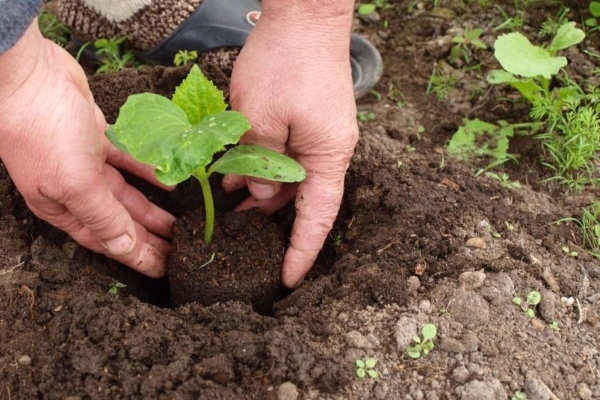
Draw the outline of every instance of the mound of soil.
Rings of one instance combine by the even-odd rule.
[[[226,301],[191,302],[174,308],[168,280],[151,280],[79,247],[64,234],[33,217],[14,188],[4,168],[0,167],[0,348],[0,398],[97,399],[199,398],[216,399],[508,399],[520,390],[530,399],[600,399],[599,338],[600,263],[579,247],[581,237],[575,224],[550,224],[571,214],[598,193],[566,194],[563,188],[541,183],[547,172],[539,165],[539,144],[528,142],[516,147],[522,163],[506,167],[511,179],[520,179],[521,189],[507,189],[491,178],[475,177],[471,166],[451,160],[441,149],[464,117],[477,117],[491,121],[524,117],[522,106],[499,101],[506,94],[485,86],[474,92],[476,70],[463,74],[446,101],[425,94],[433,63],[447,55],[446,37],[462,26],[484,27],[483,41],[492,42],[501,13],[497,8],[442,1],[435,10],[429,4],[400,1],[356,22],[357,30],[369,36],[382,51],[387,69],[375,95],[360,100],[361,138],[347,175],[344,201],[330,239],[305,282],[293,293],[278,292],[264,307],[242,297]],[[169,96],[187,73],[187,69],[154,67],[89,78],[97,102],[111,123],[128,94],[149,91]],[[132,179],[153,201],[182,218],[178,224],[200,224],[186,213],[201,208],[201,194],[196,182],[187,182],[169,194]],[[256,246],[249,231],[230,244],[239,255],[231,256],[227,248],[213,250],[215,263],[225,261],[220,275],[231,273]],[[294,214],[291,206],[270,219],[274,241],[262,260],[279,257]],[[434,323],[438,330],[433,352],[413,361],[405,351],[425,323]],[[511,301],[515,295],[523,298],[534,289],[542,294],[533,319]],[[356,377],[356,359],[375,357],[378,379]],[[222,228],[256,222],[253,216],[242,216],[238,223],[226,216]],[[227,72],[213,68],[206,72],[224,88]],[[217,198],[226,212],[242,195]],[[115,296],[107,292],[111,284],[118,281],[128,285]],[[477,54],[485,65],[493,63],[491,49]],[[569,18],[579,21],[586,9],[574,7]],[[266,267],[268,276],[277,277],[277,265]],[[562,251],[563,245],[580,253],[576,258]],[[216,286],[239,281],[228,276]],[[499,2],[508,11],[513,2]],[[592,40],[583,44],[595,52]],[[538,12],[553,15],[551,7]]]

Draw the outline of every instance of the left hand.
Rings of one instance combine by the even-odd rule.
[[[301,163],[307,170],[307,179],[299,184],[282,184],[252,178],[228,176],[223,181],[224,190],[232,191],[247,185],[253,197],[243,202],[237,209],[258,207],[268,214],[274,213],[296,195],[296,218],[282,268],[282,281],[289,288],[297,287],[313,264],[334,222],[342,200],[345,174],[358,138],[358,129],[349,55],[350,31],[346,15],[319,25],[320,29],[313,29],[295,18],[272,17],[264,13],[248,39],[234,67],[230,89],[232,108],[243,113],[250,121],[252,128],[242,138],[241,143],[261,145],[291,156]]]

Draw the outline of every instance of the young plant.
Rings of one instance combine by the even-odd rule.
[[[42,36],[52,41],[56,44],[64,48],[69,41],[71,32],[69,28],[59,20],[55,14],[47,10],[42,10],[38,16],[38,25]]]
[[[184,66],[190,64],[188,63],[196,62],[194,61],[198,59],[198,52],[194,50],[189,51],[187,50],[180,50],[175,54],[174,59],[174,65],[177,66]]]
[[[451,50],[449,59],[451,63],[456,63],[461,58],[468,64],[470,63],[471,59],[472,48],[479,49],[486,49],[487,47],[485,43],[481,41],[480,37],[483,31],[480,27],[472,30],[465,29],[464,35],[458,35],[452,38],[453,46]]]
[[[576,258],[579,255],[577,251],[573,251],[567,246],[562,246],[561,250],[562,248],[563,253],[567,254],[568,256]]]
[[[528,399],[525,393],[522,392],[517,390],[517,391],[513,392],[515,393],[511,396],[511,400],[528,400]]]
[[[363,378],[368,376],[373,379],[377,379],[379,375],[375,368],[377,361],[374,357],[370,357],[365,359],[357,359],[355,363],[356,365],[356,374],[359,378]]]
[[[520,182],[516,181],[511,181],[509,175],[505,173],[499,174],[491,172],[485,172],[484,175],[494,180],[498,181],[503,188],[510,189],[520,189],[521,187]]]
[[[561,219],[555,222],[557,223],[570,221],[575,223],[581,227],[583,241],[582,245],[590,250],[590,254],[600,259],[600,201],[595,200],[587,207],[583,208],[582,214],[579,219],[573,217]]]
[[[128,67],[133,67],[138,66],[134,55],[131,50],[128,50],[123,53],[121,53],[120,45],[127,39],[124,35],[123,37],[107,39],[103,38],[99,39],[94,42],[96,56],[98,57],[100,65],[96,72],[99,73],[112,73],[120,71]]]
[[[107,135],[113,144],[139,161],[154,166],[157,179],[166,185],[176,185],[192,176],[198,180],[202,189],[205,209],[205,225],[204,240],[205,246],[211,244],[214,227],[214,203],[208,178],[214,173],[242,175],[283,182],[299,182],[306,178],[306,170],[294,160],[274,151],[254,145],[239,145],[228,150],[218,160],[211,164],[215,153],[226,150],[226,146],[236,144],[250,126],[246,118],[240,113],[226,110],[227,106],[222,93],[204,76],[195,64],[186,78],[176,90],[171,100],[155,94],[145,93],[130,96],[120,110],[116,123],[107,130]]]
[[[554,320],[548,324],[549,328],[555,332],[559,332],[560,330],[560,328],[557,321],[555,320]]]
[[[373,13],[378,9],[388,9],[392,6],[388,3],[388,0],[374,0],[373,2],[369,3],[362,4],[359,6],[357,11],[359,15],[369,15]]]
[[[596,1],[591,1],[589,4],[589,9],[591,16],[584,21],[585,26],[589,27],[589,32],[600,30],[600,2]]]
[[[421,334],[421,338],[417,335],[413,336],[412,340],[415,344],[407,348],[407,352],[410,357],[414,359],[418,359],[423,355],[427,355],[434,347],[433,339],[434,339],[437,333],[437,329],[434,324],[427,324],[422,327]]]
[[[120,289],[124,288],[127,286],[125,284],[118,282],[114,282],[110,284],[107,293],[116,297],[119,297],[119,293]]]
[[[534,318],[535,314],[534,309],[536,305],[538,305],[541,300],[541,294],[537,291],[534,290],[529,292],[525,300],[519,297],[513,297],[512,300],[513,303],[521,307],[522,311],[526,313],[530,318]]]
[[[443,100],[447,99],[451,91],[455,89],[458,79],[455,75],[450,72],[446,72],[443,68],[439,67],[436,65],[432,71],[428,83],[426,94],[435,94],[438,99]]]

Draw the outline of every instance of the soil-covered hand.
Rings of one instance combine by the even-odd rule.
[[[29,207],[38,217],[65,231],[83,246],[121,262],[146,275],[156,277],[164,276],[169,245],[162,237],[169,237],[174,217],[153,204],[138,191],[127,184],[115,167],[120,167],[155,183],[152,168],[135,162],[112,146],[104,136],[106,124],[103,114],[96,105],[81,67],[67,52],[42,37],[35,19],[16,45],[0,57],[0,156],[17,188],[23,196]]]
[[[297,159],[307,170],[307,179],[299,185],[281,185],[277,183],[227,176],[222,184],[226,190],[233,190],[247,184],[252,196],[237,208],[259,207],[267,213],[274,213],[295,195],[296,217],[282,271],[282,282],[289,287],[296,287],[313,264],[332,226],[339,209],[343,193],[344,177],[358,137],[358,130],[349,56],[350,30],[353,3],[332,15],[318,13],[308,18],[302,16],[308,1],[272,2],[264,1],[261,18],[249,37],[234,66],[231,84],[231,107],[245,114],[251,123],[251,130],[244,135],[241,142],[262,145],[289,155]]]

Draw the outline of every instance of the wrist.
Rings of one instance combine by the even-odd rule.
[[[29,78],[40,63],[47,50],[45,44],[45,40],[41,34],[38,27],[37,19],[34,19],[19,40],[7,51],[0,56],[0,110],[4,108],[7,102],[9,102],[12,96]]]

